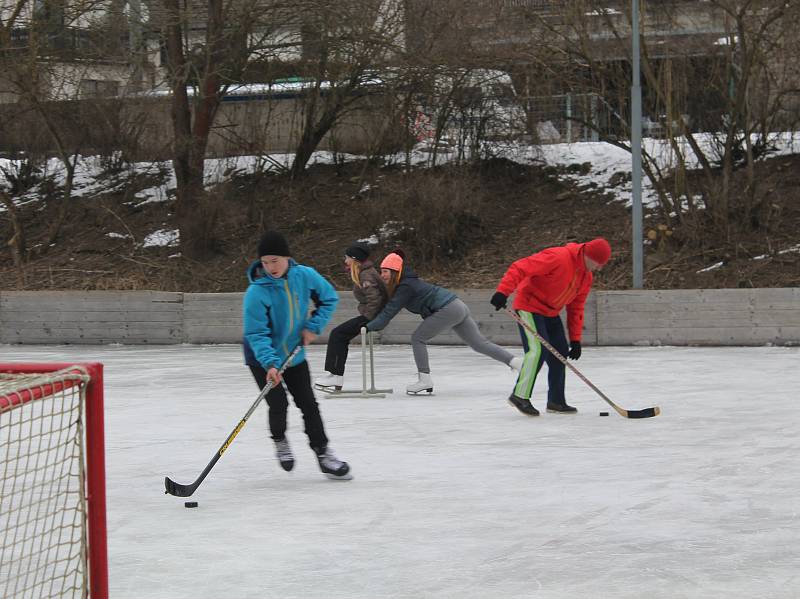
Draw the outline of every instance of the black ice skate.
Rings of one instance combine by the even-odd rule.
[[[535,416],[539,416],[539,412],[531,403],[529,399],[521,398],[513,394],[508,397],[508,402],[522,413],[528,416],[534,417]]]
[[[350,469],[348,464],[338,459],[334,454],[330,448],[326,448],[323,453],[317,455],[317,457],[321,471],[329,478],[333,480],[349,480],[353,478],[350,474]]]
[[[286,471],[291,471],[294,466],[294,456],[287,439],[284,436],[284,439],[275,441],[276,451],[276,455],[282,468]]]
[[[577,409],[564,403],[565,404],[547,403],[547,412],[552,413],[573,414],[577,413]]]

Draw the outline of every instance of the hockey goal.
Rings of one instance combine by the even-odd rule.
[[[0,598],[86,597],[105,599],[108,594],[105,495],[105,474],[102,364],[0,364],[0,550]]]

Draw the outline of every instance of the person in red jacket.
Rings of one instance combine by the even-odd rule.
[[[513,307],[521,319],[553,346],[561,354],[575,360],[581,357],[581,342],[585,302],[591,288],[594,271],[601,269],[608,261],[611,255],[610,245],[604,238],[597,238],[586,243],[569,243],[564,246],[552,247],[512,263],[502,278],[490,301],[497,311],[506,307],[508,296],[515,292]],[[539,412],[530,402],[535,380],[544,362],[548,364],[548,392],[547,411],[557,413],[576,413],[576,408],[568,405],[565,396],[565,365],[542,346],[540,342],[523,327],[518,324],[525,352],[522,366],[513,392],[508,401],[521,412],[529,416],[538,416]],[[565,306],[567,313],[568,343],[559,314]]]

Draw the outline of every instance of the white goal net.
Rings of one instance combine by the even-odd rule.
[[[75,367],[49,372],[16,372],[0,364],[0,534],[3,540],[0,549],[0,598],[88,597],[90,593],[87,483],[86,478],[85,407],[86,391],[91,379],[86,369]]]

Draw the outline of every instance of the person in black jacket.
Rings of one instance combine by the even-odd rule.
[[[365,326],[369,331],[377,331],[382,329],[404,308],[411,312],[422,316],[423,321],[411,336],[412,348],[419,379],[406,387],[407,394],[432,393],[433,383],[430,372],[427,343],[438,334],[452,330],[474,350],[518,370],[522,361],[503,348],[487,340],[480,332],[465,303],[449,290],[426,282],[418,277],[404,262],[405,254],[400,250],[396,250],[384,258],[381,264],[381,276],[387,284],[390,300],[379,314]]]

